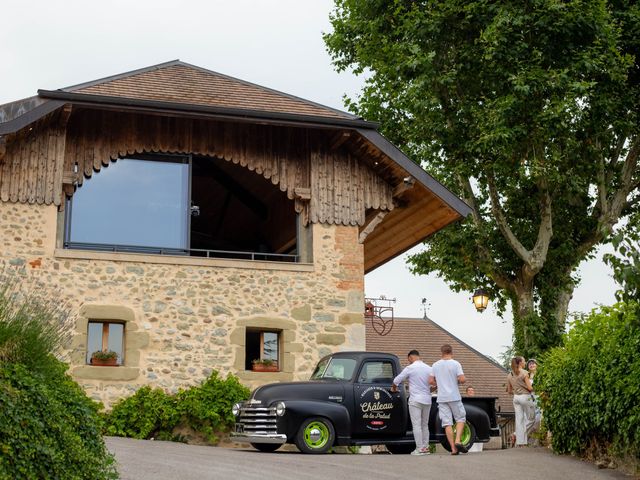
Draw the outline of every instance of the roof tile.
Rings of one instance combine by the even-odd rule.
[[[440,348],[443,344],[448,343],[453,347],[454,358],[460,362],[465,373],[466,385],[460,389],[463,394],[466,386],[473,385],[476,396],[497,396],[496,408],[505,413],[514,413],[512,398],[506,393],[506,383],[507,371],[487,357],[478,352],[432,321],[423,319],[395,318],[392,330],[385,336],[378,335],[373,328],[370,320],[366,319],[366,351],[376,351],[393,353],[399,357],[404,367],[407,363],[407,353],[414,348],[420,352],[422,360],[431,365],[441,357]]]
[[[64,89],[64,91],[82,94],[118,97],[131,99],[157,101],[214,107],[315,116],[345,119],[355,119],[353,115],[296,97],[178,61],[174,61],[124,74]]]

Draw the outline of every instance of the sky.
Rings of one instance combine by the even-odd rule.
[[[123,0],[92,2],[73,0],[58,1],[4,0],[2,8],[3,27],[0,31],[0,104],[35,95],[38,89],[56,89],[176,59],[344,110],[343,95],[356,96],[363,80],[348,73],[336,74],[322,40],[322,32],[330,31],[329,16],[333,3],[328,0],[211,0],[207,1]],[[491,305],[482,315],[475,311],[468,293],[456,294],[441,280],[433,276],[412,276],[401,256],[365,276],[366,296],[394,298],[395,317],[423,317],[421,298],[427,298],[427,316],[479,351],[495,358],[511,344],[512,326],[510,315],[500,319]],[[609,268],[601,262],[600,251],[595,259],[579,266],[582,283],[576,290],[570,305],[571,312],[587,312],[598,305],[613,303],[616,287]]]

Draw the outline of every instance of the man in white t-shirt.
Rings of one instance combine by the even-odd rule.
[[[432,371],[429,381],[430,384],[437,387],[437,399],[440,419],[445,431],[448,441],[451,446],[451,454],[456,455],[459,453],[467,453],[467,449],[461,442],[461,437],[466,420],[466,412],[462,403],[458,385],[465,382],[464,373],[460,364],[452,358],[452,349],[451,345],[446,344],[441,347],[442,358],[433,364]],[[456,437],[454,442],[453,430],[452,427],[454,419],[456,424]]]
[[[409,388],[409,400],[408,405],[416,447],[411,455],[425,455],[429,454],[429,429],[428,424],[431,405],[431,396],[429,382],[429,378],[431,374],[431,367],[420,360],[419,352],[416,350],[411,350],[408,354],[409,365],[393,380],[392,392],[396,392],[398,387],[404,380],[408,380]]]

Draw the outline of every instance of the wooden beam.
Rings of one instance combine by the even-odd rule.
[[[413,189],[415,185],[415,179],[410,176],[403,178],[403,181],[395,186],[392,195],[394,198],[399,197],[409,190]]]
[[[359,237],[359,243],[363,244],[369,234],[371,234],[375,229],[383,220],[390,211],[382,211],[377,213],[361,231]]]
[[[351,137],[351,133],[349,132],[337,132],[330,141],[330,151],[334,151],[336,150],[341,146]]]
[[[262,220],[268,219],[268,208],[256,197],[242,185],[231,176],[211,162],[203,163],[205,171],[199,172],[198,176],[212,178],[218,182],[227,189],[241,202],[258,216]]]
[[[6,140],[6,136],[0,136],[0,164],[3,163],[4,158],[6,153],[6,146],[7,142]]]

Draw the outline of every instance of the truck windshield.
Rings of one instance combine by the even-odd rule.
[[[321,379],[351,380],[357,362],[353,359],[347,358],[332,358],[324,359],[319,362],[311,377],[312,380]]]

